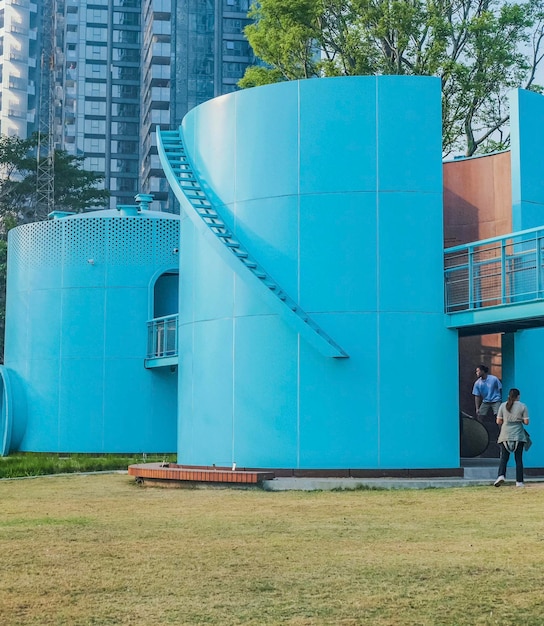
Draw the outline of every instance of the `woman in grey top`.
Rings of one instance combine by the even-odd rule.
[[[529,418],[527,406],[519,401],[520,392],[516,387],[509,390],[508,400],[500,405],[497,416],[496,421],[501,428],[498,440],[500,447],[500,462],[498,472],[498,477],[494,483],[497,488],[505,482],[506,468],[511,452],[514,452],[516,467],[516,487],[524,487],[522,451],[530,446],[530,440],[524,428],[529,422]]]

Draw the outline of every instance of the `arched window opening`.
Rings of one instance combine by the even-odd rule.
[[[179,273],[174,271],[161,274],[157,279],[154,286],[153,317],[156,318],[177,314],[179,310],[179,304],[178,300],[179,294]]]
[[[152,304],[153,318],[148,324],[148,338],[147,359],[161,359],[177,357],[178,352],[177,343],[177,333],[179,305],[178,301],[179,293],[179,273],[175,271],[167,271],[158,277],[153,287],[153,300]]]

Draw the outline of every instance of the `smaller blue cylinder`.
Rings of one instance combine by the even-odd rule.
[[[179,218],[174,215],[145,211],[114,211],[102,211],[25,225],[11,231],[9,237],[5,364],[12,385],[12,450],[48,452],[171,452],[176,447],[176,417],[177,375],[171,367],[149,370],[144,367],[147,345],[147,322],[155,316],[154,287],[159,277],[178,273]]]

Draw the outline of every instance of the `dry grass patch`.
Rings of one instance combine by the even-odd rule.
[[[226,490],[186,490],[138,488],[127,475],[100,475],[45,478],[0,482],[0,547],[1,551],[0,612],[2,626],[43,625],[137,625],[234,624],[341,625],[542,625],[544,621],[542,602],[544,547],[544,489],[531,485],[524,490],[483,488],[414,491],[274,492]]]

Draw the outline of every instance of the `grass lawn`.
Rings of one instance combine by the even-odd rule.
[[[529,485],[525,489],[484,487],[426,490],[315,492],[273,492],[212,489],[186,490],[137,487],[130,477],[118,474],[46,477],[0,482],[0,622],[1,626],[44,625],[114,625],[147,626],[209,624],[224,626],[237,624],[336,625],[544,625],[544,485]]]
[[[9,478],[46,475],[64,473],[91,472],[114,470],[126,470],[129,465],[147,462],[159,462],[164,461],[175,462],[176,454],[154,455],[129,455],[103,454],[98,456],[89,454],[72,454],[62,455],[51,453],[18,453],[0,458],[0,478]]]

